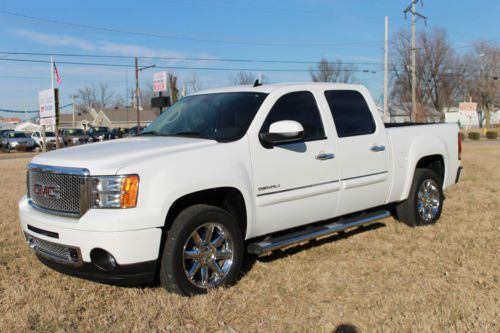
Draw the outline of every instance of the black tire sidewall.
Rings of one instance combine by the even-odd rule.
[[[409,207],[410,219],[412,220],[412,224],[416,226],[422,226],[435,224],[440,217],[442,212],[444,195],[443,197],[442,181],[438,175],[433,170],[425,169],[416,169],[414,179],[412,186],[410,194]],[[418,192],[422,184],[429,179],[433,180],[437,184],[439,192],[439,197],[440,203],[438,211],[436,215],[431,221],[427,221],[422,220],[418,211]]]
[[[211,222],[221,224],[231,236],[233,243],[233,263],[228,274],[224,279],[220,286],[224,286],[232,284],[238,276],[242,264],[244,253],[243,239],[241,231],[235,219],[228,213],[224,210],[214,206],[202,205],[196,205],[188,208],[181,212],[168,232],[165,244],[165,249],[162,260],[162,267],[160,271],[160,279],[167,290],[187,295],[205,294],[207,289],[200,288],[194,285],[190,282],[185,274],[183,266],[183,247],[191,233],[196,229],[204,224]]]

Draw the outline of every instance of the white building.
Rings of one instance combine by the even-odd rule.
[[[479,124],[479,115],[477,111],[460,110],[458,107],[452,107],[447,111],[445,113],[445,121],[451,123],[458,123],[461,128],[469,129],[467,128],[476,128],[480,127]],[[500,109],[495,112],[491,112],[490,117],[490,125],[500,125]]]

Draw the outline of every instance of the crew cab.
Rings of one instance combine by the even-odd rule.
[[[122,285],[150,283],[157,278],[167,290],[185,295],[205,293],[208,289],[234,283],[246,254],[258,255],[382,219],[392,215],[412,226],[431,225],[439,219],[443,206],[444,190],[459,181],[461,144],[456,124],[384,124],[368,91],[364,86],[329,83],[297,83],[244,86],[202,91],[185,97],[169,108],[137,137],[67,148],[38,155],[28,164],[27,193],[19,202],[20,223],[25,237],[40,261],[58,271],[83,278]]]

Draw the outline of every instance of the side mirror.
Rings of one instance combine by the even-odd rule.
[[[271,124],[268,133],[261,133],[260,136],[262,142],[268,145],[274,145],[288,143],[292,143],[303,139],[304,135],[304,131],[303,127],[299,122],[290,120],[285,120],[283,121],[279,121]]]

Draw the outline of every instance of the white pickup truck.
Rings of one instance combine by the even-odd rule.
[[[244,86],[204,91],[183,98],[160,116],[137,137],[63,149],[36,156],[28,166],[26,195],[19,202],[20,223],[28,243],[42,262],[55,270],[83,278],[122,285],[150,283],[157,278],[167,290],[186,295],[203,293],[212,288],[233,283],[236,279],[246,253],[257,255],[375,221],[392,215],[413,226],[432,224],[439,219],[443,205],[443,190],[459,181],[461,144],[456,124],[400,125],[384,124],[369,93],[363,86],[326,83],[305,83]]]

